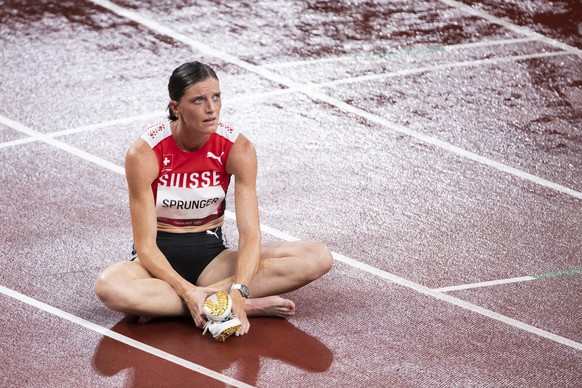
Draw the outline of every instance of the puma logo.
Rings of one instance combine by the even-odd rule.
[[[223,151],[220,156],[217,156],[212,153],[213,152],[208,152],[207,155],[207,157],[217,160],[222,166],[222,161],[221,159],[224,153]]]
[[[208,230],[207,229],[206,233],[212,235],[214,235],[218,240],[219,238],[219,237],[217,233],[217,230],[214,231]]]

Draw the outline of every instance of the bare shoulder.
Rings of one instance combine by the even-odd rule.
[[[147,142],[140,138],[138,138],[129,148],[126,154],[125,161],[125,168],[128,179],[140,177],[153,181],[158,173],[158,162],[155,154]]]
[[[242,174],[246,174],[250,172],[256,175],[257,163],[256,151],[254,146],[248,138],[241,134],[239,134],[230,152],[227,163],[227,170],[236,176]]]
[[[255,150],[254,146],[250,140],[245,136],[243,134],[239,134],[232,148],[231,153],[232,154],[233,152],[238,153],[248,154],[249,153],[255,154]]]
[[[127,151],[126,156],[126,161],[129,160],[134,161],[132,160],[151,157],[155,157],[153,151],[146,141],[140,137],[135,140],[130,146]]]

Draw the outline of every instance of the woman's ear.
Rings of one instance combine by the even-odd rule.
[[[178,109],[177,105],[178,105],[176,101],[172,100],[171,100],[168,105],[172,112],[175,116],[178,116]]]

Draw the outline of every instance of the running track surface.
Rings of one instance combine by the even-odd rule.
[[[582,16],[577,1],[503,2],[415,1],[194,2],[106,1],[3,1],[1,5],[0,144],[1,175],[0,384],[5,387],[341,386],[426,387],[508,386],[533,387],[577,387],[582,379],[582,219]],[[140,325],[103,307],[92,293],[93,280],[104,267],[127,257],[131,238],[123,164],[125,150],[146,126],[164,117],[167,77],[176,66],[192,59],[213,64],[220,77],[225,104],[222,119],[242,130],[256,144],[260,165],[258,184],[264,240],[318,239],[328,243],[336,260],[331,272],[309,286],[285,296],[296,301],[298,313],[292,320],[253,319],[249,335],[219,343],[204,335],[187,319],[168,319]],[[237,243],[232,208],[225,226],[230,242]]]

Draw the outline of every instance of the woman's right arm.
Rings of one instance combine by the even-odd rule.
[[[197,287],[186,280],[175,271],[158,247],[156,242],[157,230],[157,222],[156,211],[151,184],[158,177],[158,161],[153,151],[144,140],[138,139],[130,148],[126,155],[125,168],[129,194],[129,202],[135,248],[141,265],[155,277],[168,283],[185,303],[198,327],[202,327],[205,322],[202,312],[203,300],[213,291],[206,288]]]

